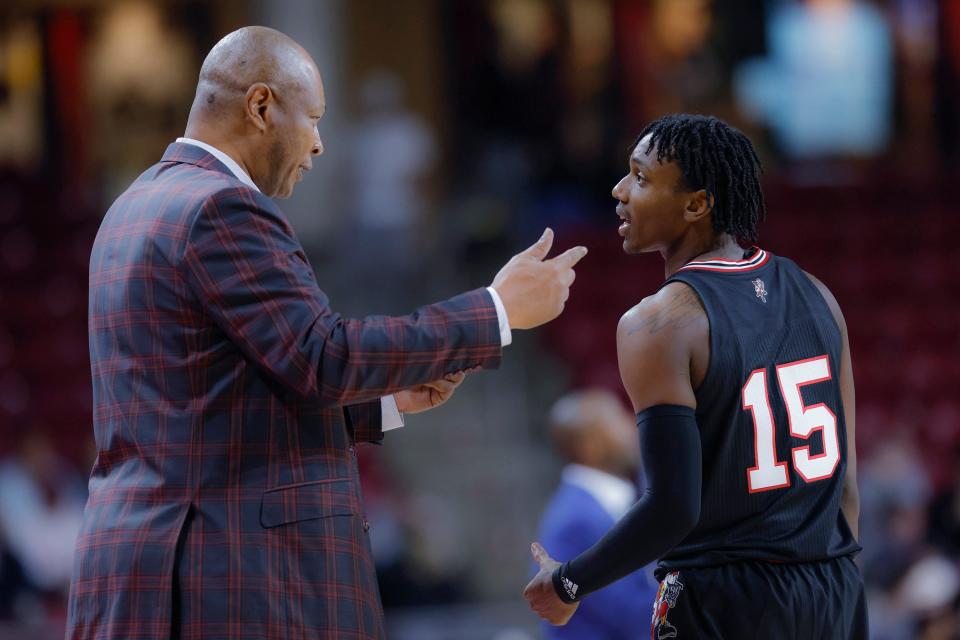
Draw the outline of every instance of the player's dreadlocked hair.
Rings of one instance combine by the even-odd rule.
[[[719,233],[727,233],[745,241],[756,242],[758,238],[758,223],[765,218],[766,208],[760,184],[761,164],[749,139],[741,132],[715,117],[684,114],[673,114],[661,118],[647,125],[637,137],[634,146],[647,135],[651,135],[648,147],[642,151],[647,152],[656,147],[658,163],[665,159],[676,163],[682,172],[682,187],[689,190],[705,189],[713,196],[712,219],[714,230]]]

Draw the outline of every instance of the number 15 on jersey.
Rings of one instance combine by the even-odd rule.
[[[808,445],[792,448],[792,463],[798,474],[808,483],[831,477],[838,466],[840,454],[836,415],[823,403],[805,407],[801,393],[802,386],[832,379],[828,356],[824,355],[776,366],[776,377],[787,411],[789,431],[792,436],[806,440],[816,431],[820,431],[823,442],[823,453],[812,456]],[[777,459],[774,417],[769,398],[767,369],[753,370],[742,389],[743,410],[751,410],[754,428],[755,465],[747,469],[748,491],[753,493],[791,486],[787,463]]]

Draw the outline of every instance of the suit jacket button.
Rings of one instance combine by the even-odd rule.
[[[364,532],[365,532],[369,531],[370,527],[369,521],[365,518],[362,523],[363,528]]]

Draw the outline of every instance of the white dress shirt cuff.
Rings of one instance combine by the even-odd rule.
[[[381,428],[383,432],[403,427],[404,423],[403,417],[399,410],[394,395],[380,397],[381,401],[382,423]]]
[[[501,299],[495,289],[491,287],[486,287],[493,300],[497,313],[502,347],[506,347],[512,343],[512,335],[507,315]]]
[[[404,423],[403,417],[399,410],[394,395],[381,397],[382,431],[387,431],[403,427]],[[512,343],[512,336],[506,312],[499,294],[491,287],[487,287],[496,308],[501,341],[501,346],[505,347]]]

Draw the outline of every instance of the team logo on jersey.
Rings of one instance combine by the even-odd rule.
[[[756,295],[763,303],[767,303],[766,295],[767,297],[767,292],[765,288],[765,283],[759,278],[756,279],[751,282],[753,283]]]
[[[651,626],[651,640],[662,640],[677,637],[677,629],[667,619],[670,609],[675,607],[680,594],[684,587],[679,578],[679,572],[675,571],[667,574],[661,582],[653,609],[653,616]]]

